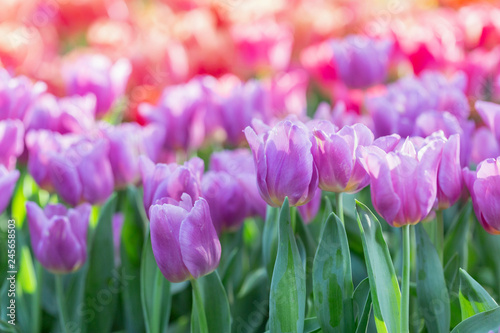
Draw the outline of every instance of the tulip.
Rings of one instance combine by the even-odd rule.
[[[492,234],[500,234],[500,156],[495,159],[490,158],[483,161],[479,164],[476,171],[472,171],[465,167],[463,171],[464,180],[471,196],[474,209],[477,219],[486,231]]]
[[[30,202],[26,202],[26,208],[32,248],[35,256],[40,263],[48,270],[54,273],[68,273],[76,271],[85,263],[87,255],[87,233],[91,208],[89,204],[85,203],[73,209],[68,209],[64,206],[60,204],[48,204],[43,211],[36,203]]]
[[[61,111],[59,107],[57,98],[53,95],[48,93],[44,93],[35,100],[31,105],[27,111],[24,121],[26,125],[26,130],[27,132],[32,129],[45,129],[53,131],[58,131],[59,127],[59,120],[61,115]]]
[[[180,282],[190,279],[195,279],[208,274],[215,270],[219,264],[221,252],[221,246],[210,216],[210,210],[206,199],[200,198],[193,203],[191,198],[188,194],[184,193],[179,201],[168,198],[164,198],[151,206],[149,211],[152,249],[158,266],[166,279],[172,282]]]
[[[145,155],[155,161],[159,154],[164,138],[165,133],[163,129],[155,125],[150,125],[142,127],[136,123],[124,123],[114,126],[109,125],[106,123],[100,123],[103,134],[108,140],[110,147],[108,156],[113,173],[116,188],[122,188],[129,184],[134,184],[140,179],[139,164],[139,155]]]
[[[24,149],[24,127],[22,122],[16,119],[10,119],[8,120],[0,121],[0,165],[4,165],[8,170],[12,170],[15,168],[17,159],[22,153]]]
[[[67,91],[69,95],[78,95],[82,96],[91,93],[95,95],[96,99],[96,115],[102,115],[107,113],[112,107],[118,98],[123,95],[132,69],[130,62],[126,59],[122,58],[113,63],[106,56],[99,54],[89,54],[78,57],[74,63],[66,65],[63,69],[63,76],[66,86]]]
[[[475,103],[475,107],[484,122],[489,128],[496,138],[497,142],[500,142],[500,104],[497,104],[489,102],[482,101],[478,101]]]
[[[418,223],[427,217],[436,202],[438,169],[442,151],[443,142],[436,139],[425,144],[417,150],[410,140],[406,139],[401,149],[397,151],[387,153],[375,146],[361,148],[358,156],[362,165],[370,176],[372,202],[376,210],[390,225],[398,227],[405,225]]]
[[[489,128],[483,127],[479,127],[474,133],[472,137],[471,160],[473,163],[478,164],[482,161],[489,158],[495,158],[500,155],[500,142],[497,141],[494,135]]]
[[[143,202],[147,213],[149,209],[156,201],[165,197],[180,201],[183,193],[187,193],[192,199],[197,200],[201,193],[201,178],[204,171],[204,161],[196,157],[186,162],[181,166],[175,163],[169,164],[164,164],[160,163],[155,165],[149,158],[141,155],[140,162],[140,169],[144,191]]]
[[[24,76],[11,77],[9,73],[4,69],[0,67],[0,120],[9,119],[16,119],[23,120],[26,112],[28,108],[35,99],[47,89],[46,83],[41,82],[36,82],[34,85],[28,78]]]
[[[202,195],[206,200],[210,208],[211,218],[217,232],[224,230],[235,230],[240,226],[249,213],[250,208],[246,198],[244,188],[234,176],[222,171],[209,171],[203,175],[201,185]]]
[[[256,180],[256,173],[252,153],[246,149],[235,149],[212,153],[210,160],[210,170],[218,172],[226,172],[237,180],[243,188],[243,192],[250,207],[249,215],[258,215],[265,219],[267,204],[260,195]]]
[[[332,40],[332,44],[336,69],[341,80],[350,88],[366,88],[384,81],[388,71],[390,54],[392,50],[392,42],[385,40],[377,41],[367,37],[351,35],[341,40]]]
[[[315,194],[312,200],[308,203],[304,205],[297,207],[297,209],[303,221],[307,224],[311,222],[316,216],[319,210],[321,204],[322,192],[321,190],[316,190]]]
[[[335,132],[334,127],[330,122],[320,121],[314,125],[314,133],[317,143],[317,148],[313,153],[314,159],[318,168],[319,178],[319,186],[322,190],[334,192],[346,192],[353,193],[357,192],[368,185],[369,181],[369,177],[359,162],[357,161],[356,154],[358,147],[365,146],[382,144],[384,151],[392,150],[399,141],[399,136],[386,137],[374,143],[374,138],[372,132],[365,126],[361,124],[356,124],[352,126],[345,126],[340,130]]]
[[[9,203],[15,188],[16,183],[20,175],[19,171],[17,170],[8,171],[3,165],[0,165],[0,214],[5,210]]]
[[[257,182],[261,196],[270,205],[276,207],[281,206],[286,196],[292,206],[299,206],[311,201],[318,185],[318,172],[313,157],[313,152],[316,144],[312,135],[305,125],[297,121],[293,122],[289,119],[281,121],[268,132],[257,135],[253,129],[248,126],[245,130],[245,134],[253,153],[255,166],[257,173]]]
[[[89,94],[82,96],[75,95],[73,96],[60,98],[58,102],[61,111],[58,131],[63,134],[68,133],[86,134],[95,128],[95,117],[96,99],[94,95],[89,93]]]

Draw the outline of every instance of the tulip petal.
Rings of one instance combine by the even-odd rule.
[[[194,207],[181,224],[179,234],[180,249],[182,253],[182,259],[192,276],[195,278],[205,275],[213,271],[219,264],[221,252],[221,246],[216,232],[211,220],[208,204],[205,199],[201,198],[194,204]]]
[[[59,195],[68,203],[73,206],[76,206],[80,200],[82,191],[82,184],[76,167],[61,156],[52,156],[49,162],[48,169],[49,167],[49,176],[52,184]]]

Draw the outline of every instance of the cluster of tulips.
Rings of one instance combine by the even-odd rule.
[[[84,0],[78,1],[10,1],[0,18],[0,107],[0,238],[3,247],[0,258],[0,330],[7,332],[191,332],[195,333],[264,332],[430,332],[479,333],[500,332],[500,76],[500,9],[492,4],[420,8],[401,3],[295,1],[291,4],[254,0],[250,5],[237,0],[197,1]]]

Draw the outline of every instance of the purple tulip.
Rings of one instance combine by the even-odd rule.
[[[70,133],[85,134],[95,129],[95,117],[96,99],[94,95],[89,93],[89,94],[82,96],[75,95],[73,96],[60,98],[58,102],[61,112],[59,120],[59,126],[58,131],[63,134]]]
[[[61,115],[61,111],[59,107],[57,98],[53,95],[48,93],[44,93],[35,100],[28,109],[25,116],[24,121],[26,128],[27,132],[32,129],[45,129],[53,131],[59,131],[59,120]]]
[[[4,165],[8,170],[12,170],[15,168],[17,159],[22,153],[24,149],[24,127],[22,122],[16,119],[10,119],[8,120],[0,121],[0,165]]]
[[[145,118],[147,123],[155,123],[165,128],[166,132],[164,144],[165,148],[172,150],[187,150],[200,147],[206,136],[210,130],[207,126],[206,119],[216,116],[218,111],[214,110],[213,93],[211,87],[213,78],[207,77],[196,77],[187,83],[182,85],[168,86],[163,92],[157,105],[151,105],[147,103],[140,104],[138,110],[140,115]],[[210,117],[205,115],[210,113]]]
[[[316,216],[319,210],[321,204],[322,192],[320,189],[316,190],[315,194],[312,200],[306,204],[301,206],[297,207],[297,209],[303,221],[307,224],[311,222]]]
[[[88,93],[94,94],[96,98],[96,115],[102,115],[108,112],[112,107],[118,98],[123,95],[132,69],[130,62],[126,59],[122,58],[113,63],[106,56],[99,54],[85,54],[77,58],[75,62],[64,67],[63,76],[68,94],[84,96]]]
[[[91,208],[89,204],[85,203],[73,209],[68,209],[64,206],[60,204],[48,204],[43,211],[37,204],[27,201],[26,206],[27,216],[28,220],[32,247],[34,254],[38,261],[48,270],[54,273],[69,273],[77,270],[85,263],[87,255],[87,233]]]
[[[9,203],[13,194],[17,180],[19,179],[20,174],[18,170],[14,170],[10,171],[6,169],[3,165],[0,165],[0,214],[5,210]]]
[[[364,169],[356,158],[358,147],[367,146],[374,144],[386,151],[393,150],[399,141],[399,136],[383,137],[375,143],[372,132],[365,126],[361,124],[356,124],[352,126],[345,126],[339,131],[334,131],[334,126],[330,122],[322,121],[314,124],[314,133],[317,143],[317,148],[313,153],[314,159],[318,168],[319,178],[319,186],[322,190],[334,192],[346,192],[353,193],[357,192],[369,184],[369,177]]]
[[[476,171],[472,171],[465,167],[463,171],[464,180],[471,195],[473,206],[478,220],[486,231],[492,234],[500,234],[500,156],[495,159],[491,158],[483,161],[479,164]]]
[[[114,257],[115,267],[119,267],[121,263],[121,235],[124,222],[124,218],[125,218],[123,213],[116,213],[113,215],[112,222],[113,243],[114,247]]]
[[[471,161],[476,164],[478,164],[482,161],[489,158],[495,158],[500,156],[500,142],[497,141],[494,135],[491,130],[485,127],[479,127],[474,133],[472,137]]]
[[[195,279],[208,274],[216,269],[220,261],[221,247],[217,234],[211,220],[209,207],[207,201],[201,197],[195,201],[194,206],[190,196],[184,192],[180,201],[167,198],[160,200],[149,209],[151,233],[151,240],[154,256],[159,267],[166,279],[172,282],[181,282],[191,278]]]
[[[340,40],[331,41],[334,53],[334,59],[337,71],[342,81],[350,88],[366,88],[373,85],[381,83],[385,80],[388,70],[390,54],[392,50],[392,42],[385,40],[379,40],[379,41],[358,35],[352,35]]]
[[[436,202],[438,169],[444,142],[437,140],[433,140],[424,144],[418,151],[410,140],[406,139],[401,149],[397,151],[387,153],[375,146],[360,149],[360,161],[371,178],[371,192],[372,202],[376,210],[390,225],[398,227],[408,224],[415,224],[423,220],[430,212]]]
[[[164,198],[170,198],[174,200],[181,200],[182,193],[187,193],[192,199],[197,200],[201,193],[201,180],[204,170],[204,161],[196,157],[186,162],[182,166],[175,163],[169,164],[164,164],[160,163],[155,165],[149,158],[141,155],[140,162],[140,168],[144,192],[143,202],[147,213],[149,209],[158,200]]]
[[[460,163],[460,138],[458,134],[451,135],[447,140],[441,130],[427,137],[422,143],[425,144],[434,141],[439,141],[443,143],[441,158],[439,164],[437,182],[437,201],[439,209],[445,209],[451,206],[460,198],[463,189],[462,170]],[[418,136],[414,139],[420,139]]]
[[[150,125],[143,127],[136,123],[124,123],[114,126],[104,123],[99,123],[104,135],[108,140],[110,147],[108,156],[113,171],[115,186],[118,188],[122,188],[129,184],[134,184],[140,179],[139,164],[139,155],[145,155],[154,161],[156,161],[162,145],[165,133],[163,129],[155,125]]]
[[[82,138],[69,147],[57,153],[52,154],[49,161],[48,168],[49,177],[57,193],[67,202],[71,205],[76,206],[80,201],[84,201],[94,204],[98,204],[102,203],[112,194],[114,185],[112,171],[110,163],[108,159],[109,145],[107,141],[103,139],[93,140]]]
[[[257,135],[253,129],[248,126],[245,130],[245,134],[253,153],[255,166],[257,173],[257,183],[261,195],[268,204],[276,207],[281,205],[287,196],[291,206],[299,206],[311,201],[318,185],[318,172],[313,157],[316,143],[311,133],[303,123],[288,120],[281,121],[268,132]]]
[[[12,77],[5,69],[0,68],[0,120],[9,119],[16,119],[23,120],[26,112],[33,100],[34,100],[47,89],[46,83],[40,82],[36,82],[34,85],[27,77],[23,76]]]
[[[497,104],[489,102],[482,101],[478,101],[475,103],[475,107],[481,117],[483,121],[488,127],[494,135],[497,141],[500,142],[500,104]]]
[[[244,220],[249,214],[250,207],[246,197],[244,188],[234,176],[222,171],[209,171],[203,175],[201,185],[202,195],[206,200],[210,208],[211,219],[218,233],[224,230],[235,230],[240,227]]]
[[[252,153],[246,149],[237,149],[235,150],[228,150],[219,152],[215,152],[211,155],[210,162],[210,170],[218,172],[226,172],[237,180],[243,188],[246,199],[250,207],[249,216],[258,215],[264,218],[266,213],[267,204],[260,195],[256,180],[256,173]]]

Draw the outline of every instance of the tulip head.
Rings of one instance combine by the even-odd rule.
[[[24,133],[25,133],[23,124],[20,120],[14,119],[7,119],[9,120],[0,121],[0,165],[4,165],[8,170],[12,170],[15,168],[17,159],[22,153],[24,149]]]
[[[151,240],[154,256],[159,267],[166,279],[172,282],[181,282],[191,278],[195,279],[208,274],[215,270],[219,264],[221,252],[221,246],[210,216],[210,210],[206,199],[200,198],[193,203],[191,198],[188,194],[184,193],[179,201],[168,198],[163,198],[149,208],[151,234]]]
[[[436,200],[437,190],[437,178],[443,143],[435,140],[422,145],[418,151],[410,140],[406,139],[400,150],[387,153],[375,146],[360,149],[360,161],[370,177],[371,183],[371,195],[373,204],[377,212],[391,225],[398,227],[408,224],[415,224],[425,219],[433,207]]]
[[[483,161],[479,164],[476,171],[472,171],[467,168],[463,169],[464,180],[471,195],[474,209],[478,220],[486,231],[492,234],[500,234],[500,156],[495,159],[491,158]]]
[[[7,170],[4,165],[0,165],[0,214],[5,210],[9,203],[15,188],[16,183],[20,175],[19,171],[15,169],[11,171]]]
[[[316,144],[309,130],[302,123],[289,120],[284,120],[275,125],[270,131],[257,135],[253,129],[248,126],[245,130],[245,134],[253,153],[255,165],[257,172],[257,182],[261,196],[269,205],[277,207],[282,205],[285,197],[289,197],[290,205],[299,206],[308,203],[313,197],[318,184],[318,173],[312,154]]]
[[[37,204],[31,202],[27,202],[26,207],[32,247],[35,256],[40,263],[48,270],[55,273],[69,273],[78,269],[85,263],[87,255],[87,233],[91,208],[89,204],[85,203],[73,209],[68,209],[64,206],[60,204],[48,204],[43,211]]]

